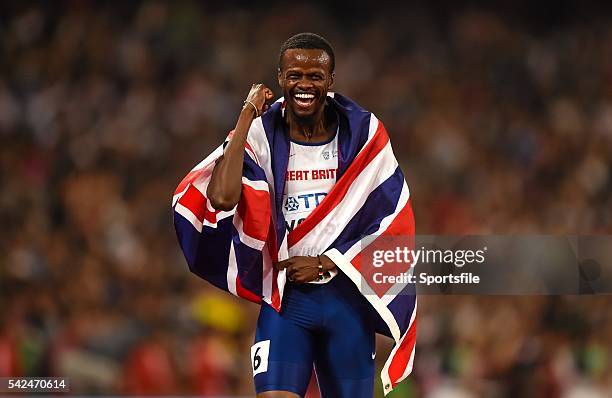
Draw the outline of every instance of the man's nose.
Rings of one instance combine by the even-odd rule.
[[[301,88],[311,88],[313,85],[313,83],[310,78],[306,76],[302,76],[299,80],[297,84],[298,87]]]

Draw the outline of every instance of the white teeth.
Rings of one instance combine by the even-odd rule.
[[[312,94],[300,93],[293,95],[297,98],[306,99],[313,99],[314,97],[314,95]]]

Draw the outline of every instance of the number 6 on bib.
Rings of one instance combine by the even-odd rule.
[[[254,376],[260,373],[266,372],[268,367],[268,360],[270,344],[270,340],[266,340],[254,344],[251,348],[251,359],[252,363],[253,375]]]

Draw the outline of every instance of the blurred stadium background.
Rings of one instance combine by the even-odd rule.
[[[234,123],[251,83],[264,81],[278,94],[275,76],[278,47],[290,34],[313,30],[329,38],[337,53],[336,89],[354,98],[384,120],[411,187],[418,233],[543,234],[612,233],[612,27],[609,7],[569,2],[506,2],[466,6],[438,0],[419,7],[388,3],[327,3],[173,2],[2,2],[0,9],[0,376],[68,376],[73,394],[253,396],[249,355],[258,308],[217,291],[189,273],[174,236],[170,207],[171,193],[184,174],[223,139]],[[418,343],[414,374],[391,397],[612,397],[612,300],[608,297],[426,297],[420,298]],[[388,341],[380,340],[378,359],[390,348]]]

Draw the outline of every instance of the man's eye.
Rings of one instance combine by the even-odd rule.
[[[318,75],[313,75],[312,78],[312,80],[322,80],[322,76]]]

